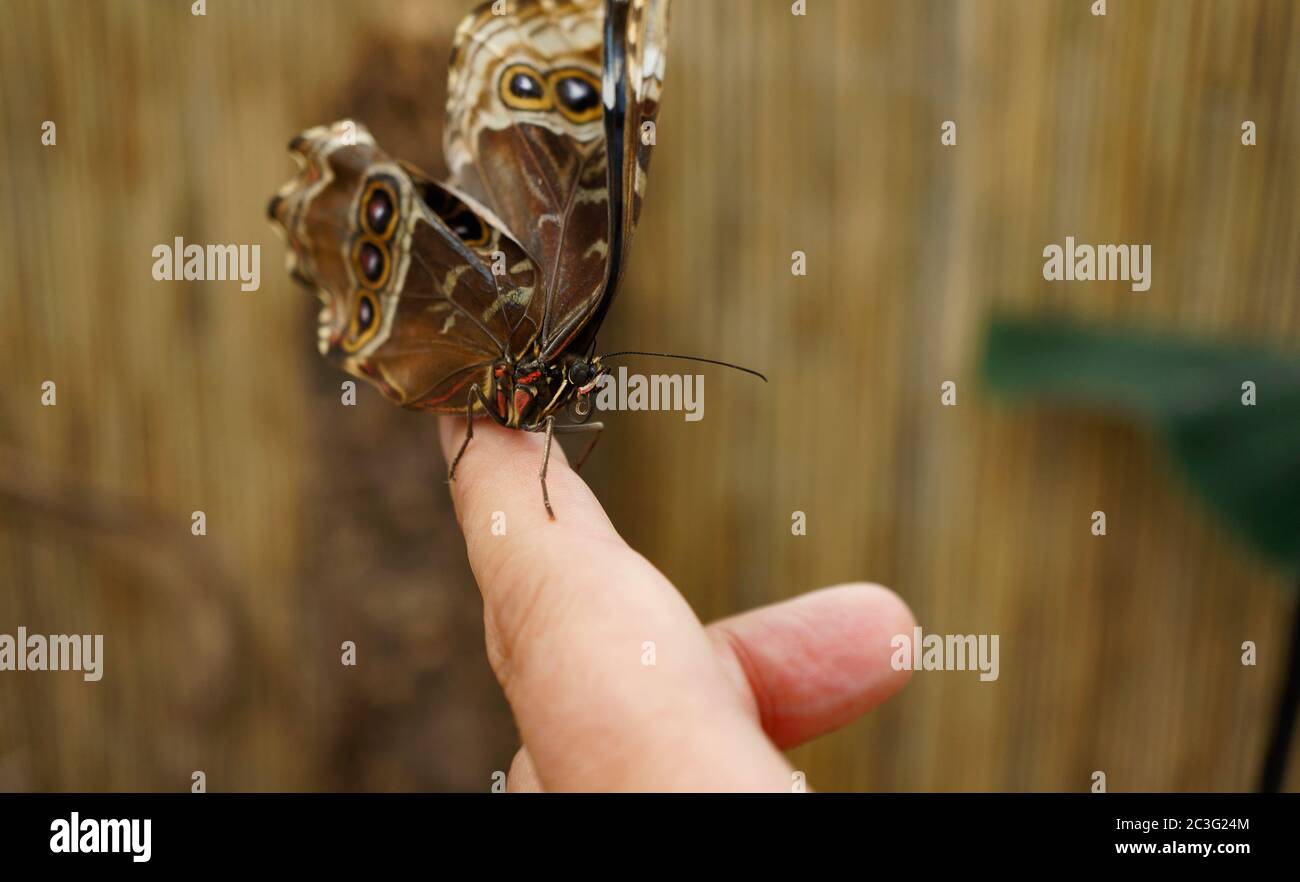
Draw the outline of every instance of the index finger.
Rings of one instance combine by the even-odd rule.
[[[548,478],[556,519],[546,516],[538,480],[544,439],[533,433],[508,430],[482,420],[459,464],[451,492],[465,537],[470,563],[483,595],[489,658],[514,712],[520,730],[546,789],[742,789],[770,780],[772,790],[788,786],[789,768],[755,723],[692,610],[669,581],[620,538],[593,494],[568,466],[557,444],[553,446]],[[464,419],[442,419],[443,452],[453,456],[464,436]]]

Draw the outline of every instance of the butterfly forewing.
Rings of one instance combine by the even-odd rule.
[[[560,353],[614,292],[622,260],[635,225],[653,136],[641,137],[641,126],[656,115],[666,30],[668,0],[511,0],[505,3],[487,2],[463,21],[457,32],[450,73],[445,148],[456,186],[491,209],[541,267],[544,278],[544,313],[538,346],[544,359]],[[623,107],[631,108],[620,121],[620,145],[611,154],[606,119],[614,96],[602,95],[602,83],[617,83]],[[617,53],[606,59],[606,9],[625,26],[614,37]],[[611,184],[619,190],[611,200]],[[618,70],[606,71],[617,60]]]

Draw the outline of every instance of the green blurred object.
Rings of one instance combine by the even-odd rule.
[[[1074,324],[1066,320],[993,318],[986,337],[981,373],[991,391],[1013,399],[1030,399],[1117,412],[1130,419],[1155,425],[1182,471],[1228,525],[1272,561],[1293,571],[1300,570],[1300,358],[1265,348],[1209,342]]]

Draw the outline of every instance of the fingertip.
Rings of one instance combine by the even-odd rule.
[[[506,428],[489,419],[476,419],[470,438],[465,417],[442,416],[439,429],[444,456],[448,464],[452,498],[463,527],[484,513],[494,513],[531,522],[535,513],[550,521],[544,505],[540,472],[546,459],[544,433]],[[578,488],[587,489],[569,467],[566,455],[558,441],[553,441],[547,465],[547,485],[552,497],[569,497]],[[579,504],[584,493],[577,493]],[[454,476],[449,470],[455,463]]]
[[[829,603],[844,604],[846,610],[862,616],[865,624],[877,630],[908,631],[915,625],[915,618],[909,606],[894,590],[879,584],[868,582],[850,582],[827,587],[803,596],[820,598]]]
[[[839,727],[889,698],[906,683],[910,673],[891,664],[896,635],[910,634],[915,621],[910,609],[896,593],[877,584],[846,583],[811,592],[778,604],[747,612],[709,627],[720,638],[718,648],[732,668],[734,679],[752,695],[761,723],[779,747],[789,747]]]
[[[890,663],[898,635],[911,635],[917,620],[906,602],[893,590],[875,583],[855,582],[828,587],[809,595],[834,608],[842,629],[861,636],[864,662],[874,680],[873,700],[882,701],[903,686],[911,676],[911,670],[898,670]]]
[[[557,438],[552,440],[545,482],[551,502],[550,512],[544,500],[541,470],[547,460],[543,433],[504,428],[489,419],[475,420],[472,437],[466,446],[466,422],[463,417],[443,416],[439,426],[441,442],[448,463],[456,462],[449,488],[465,539],[470,563],[490,611],[508,597],[516,597],[519,584],[545,584],[570,579],[574,560],[596,539],[618,539],[615,530],[594,494],[571,468]]]

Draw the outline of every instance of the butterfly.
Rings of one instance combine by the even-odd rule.
[[[451,178],[440,182],[382,150],[362,123],[350,120],[310,129],[295,137],[288,148],[299,164],[299,173],[272,198],[267,213],[289,243],[289,274],[321,299],[317,344],[322,354],[405,408],[467,415],[466,434],[449,470],[450,481],[473,436],[474,418],[488,417],[504,427],[546,434],[540,479],[545,510],[554,517],[545,478],[554,434],[592,433],[581,467],[604,427],[587,421],[592,409],[590,395],[608,369],[595,353],[596,335],[620,285],[643,200],[663,85],[669,0],[490,0],[468,15],[456,30],[450,64],[444,147]]]

